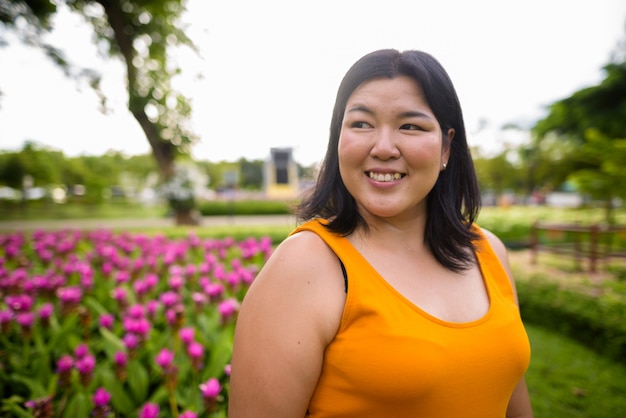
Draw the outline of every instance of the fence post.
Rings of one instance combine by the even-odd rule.
[[[537,261],[538,241],[538,222],[536,221],[532,223],[530,233],[530,240],[531,260],[531,264],[535,265]]]
[[[590,272],[595,274],[596,270],[596,266],[598,257],[598,247],[597,249],[598,242],[599,226],[596,224],[592,224],[589,229],[590,231],[590,250],[589,254],[590,260]]]

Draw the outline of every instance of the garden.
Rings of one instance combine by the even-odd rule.
[[[11,417],[226,417],[232,336],[240,301],[276,244],[290,231],[284,227],[255,226],[234,228],[226,226],[209,228],[174,227],[162,230],[35,230],[31,232],[0,232],[0,415]],[[543,254],[536,266],[529,266],[527,250],[511,250],[511,261],[517,281],[523,315],[527,322],[533,355],[527,378],[536,417],[613,417],[626,411],[626,301],[626,264],[623,259],[603,264],[600,273],[593,275],[575,268],[571,260]],[[596,222],[594,210],[560,212],[519,208],[500,209],[484,208],[479,222],[519,248],[527,239],[531,220],[569,219],[580,222]]]

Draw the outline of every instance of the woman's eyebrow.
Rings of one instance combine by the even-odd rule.
[[[406,111],[398,114],[398,118],[413,118],[432,119],[432,115],[419,111]],[[374,116],[374,111],[363,105],[355,105],[355,106],[347,110],[347,113],[359,112],[363,112]]]

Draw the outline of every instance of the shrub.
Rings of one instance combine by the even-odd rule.
[[[287,201],[269,200],[235,200],[231,201],[225,200],[217,200],[213,201],[205,201],[198,204],[198,209],[203,216],[217,216],[240,215],[269,215],[288,214],[292,213],[293,204]]]
[[[516,282],[521,311],[525,321],[531,322],[569,336],[581,342],[600,353],[626,364],[626,303],[610,291],[600,295],[591,295],[578,290],[562,289],[556,283],[537,275],[528,280]]]

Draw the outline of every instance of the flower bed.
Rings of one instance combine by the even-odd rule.
[[[0,370],[0,415],[22,417],[169,417],[226,416],[229,368],[235,317],[242,297],[272,250],[271,239],[203,239],[194,235],[173,239],[160,235],[114,233],[106,230],[92,231],[67,231],[0,234]]]

